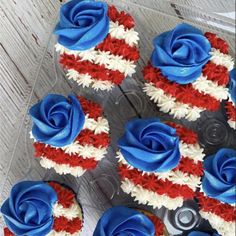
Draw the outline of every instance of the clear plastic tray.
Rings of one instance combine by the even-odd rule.
[[[107,3],[113,3],[117,8],[128,11],[134,18],[136,22],[136,29],[140,35],[140,45],[141,57],[138,63],[137,72],[132,78],[127,78],[124,82],[109,93],[101,92],[94,92],[88,89],[83,89],[73,82],[66,79],[63,71],[57,61],[57,55],[54,49],[56,39],[54,35],[50,36],[43,60],[39,68],[28,104],[27,109],[33,104],[50,92],[58,93],[66,95],[73,92],[85,96],[98,102],[104,107],[106,116],[110,122],[112,141],[107,157],[101,161],[95,170],[86,172],[82,177],[76,178],[69,176],[59,176],[52,170],[45,170],[34,157],[32,142],[28,136],[31,129],[31,123],[26,111],[21,130],[13,147],[13,153],[10,160],[6,178],[2,181],[0,202],[7,198],[13,184],[24,179],[33,180],[56,180],[65,183],[77,193],[77,197],[83,208],[85,220],[82,236],[90,236],[102,212],[113,205],[124,205],[134,207],[139,206],[128,195],[121,192],[115,155],[117,149],[116,142],[123,132],[124,124],[129,120],[135,117],[158,117],[164,120],[173,120],[169,115],[161,113],[142,91],[143,80],[141,70],[148,60],[152,50],[152,40],[155,35],[172,28],[183,21],[191,24],[205,31],[211,31],[226,39],[230,46],[230,53],[235,56],[234,47],[234,22],[228,18],[222,17],[214,13],[207,14],[203,11],[199,11],[199,7],[183,6],[183,1],[175,1],[175,5],[170,1],[151,1],[146,2],[141,0],[119,1],[111,0]],[[198,132],[201,144],[205,149],[206,154],[213,153],[221,147],[236,147],[236,132],[229,128],[226,120],[223,103],[221,109],[215,113],[204,112],[199,120],[191,123],[185,120],[177,121]],[[201,220],[197,212],[197,204],[193,201],[187,201],[183,208],[168,212],[164,208],[159,210],[144,206],[139,207],[152,211],[163,219],[171,235],[183,235],[193,227],[211,229],[205,221]],[[2,228],[5,223],[1,222]]]

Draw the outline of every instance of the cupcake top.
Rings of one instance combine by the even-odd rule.
[[[98,222],[94,232],[92,236],[106,236],[127,235],[134,236],[138,235],[143,236],[157,236],[162,235],[155,230],[161,227],[163,234],[163,224],[157,221],[153,222],[153,218],[149,217],[137,210],[122,206],[117,206],[109,209],[104,213]]]
[[[219,234],[215,233],[209,233],[201,231],[193,231],[187,234],[189,235],[186,236],[221,236]]]
[[[82,229],[82,211],[72,191],[54,182],[47,183],[40,181],[22,181],[13,186],[9,198],[5,201],[1,207],[1,212],[7,227],[4,229],[5,235],[15,235],[19,236],[23,235],[32,236],[53,235],[56,233],[64,232],[77,233]]]
[[[236,174],[236,150],[227,148],[222,148],[216,153],[206,158],[204,162],[204,171],[205,173],[202,182],[202,189],[206,195],[227,204],[236,204],[236,182],[235,178]]]

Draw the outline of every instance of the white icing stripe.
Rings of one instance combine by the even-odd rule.
[[[197,80],[192,83],[194,89],[199,91],[200,93],[207,94],[216,99],[220,101],[225,100],[228,98],[228,88],[223,86],[220,86],[216,83],[212,81],[207,79],[208,78],[202,75],[197,79]]]
[[[236,130],[236,121],[229,119],[228,122],[229,126],[234,129]]]
[[[224,66],[229,70],[227,71],[231,71],[232,70],[234,66],[234,62],[232,57],[231,56],[227,54],[221,53],[219,49],[212,48],[210,54],[211,54],[211,58],[210,60],[217,65],[221,65]]]
[[[190,105],[179,102],[173,97],[165,94],[164,90],[157,88],[150,83],[145,83],[145,87],[143,89],[146,94],[151,98],[149,99],[155,102],[162,112],[167,113],[169,113],[178,119],[185,118],[190,121],[195,121],[200,117],[200,113],[204,110],[203,108],[199,108],[195,106],[190,106]]]
[[[135,31],[134,28],[129,29],[125,29],[123,25],[119,25],[119,23],[118,22],[114,22],[110,21],[109,32],[111,36],[111,37],[119,39],[124,39],[126,43],[130,45],[131,46],[135,46],[137,45],[139,40],[139,36],[138,32]]]
[[[57,173],[62,175],[63,174],[70,174],[76,177],[78,177],[84,174],[86,170],[80,167],[81,166],[76,167],[72,167],[68,165],[70,164],[58,164],[55,162],[50,160],[45,157],[41,157],[40,163],[43,168],[49,169],[54,168]]]
[[[96,91],[100,90],[104,91],[105,90],[110,91],[113,89],[114,85],[112,82],[108,81],[106,81],[94,79],[88,74],[81,74],[77,72],[77,71],[73,69],[69,69],[66,74],[69,80],[70,79],[71,79],[75,81],[84,88],[86,87],[90,87],[90,86]]]
[[[103,65],[108,69],[111,70],[117,70],[122,73],[126,75],[125,76],[129,75],[130,77],[135,71],[136,66],[134,62],[134,61],[127,60],[125,59],[121,56],[110,54],[112,53],[108,51],[104,51],[96,50],[94,47],[90,49],[83,51],[77,51],[69,50],[57,43],[56,46],[56,51],[59,51],[62,55],[62,53],[66,53],[70,55],[75,55],[80,57],[82,61],[87,60],[94,64]]]
[[[107,119],[106,119],[103,117],[98,117],[97,120],[93,119],[94,118],[89,118],[89,117],[88,113],[85,117],[85,121],[83,129],[88,129],[92,131],[94,131],[95,134],[108,133],[109,133],[109,125]]]
[[[175,184],[182,185],[186,185],[194,191],[196,190],[196,188],[200,186],[200,183],[201,177],[195,176],[194,175],[185,173],[179,170],[174,171],[162,172],[164,173],[156,172],[147,172],[140,170],[143,174],[152,175],[154,175],[153,174],[157,176],[157,179],[168,180]],[[119,161],[119,163],[126,165],[129,169],[134,169],[125,159],[121,153],[122,152],[117,152],[117,157]]]
[[[50,231],[47,235],[48,236],[79,236],[80,234],[80,232],[77,232],[73,234],[69,233],[65,231],[62,231],[58,232],[54,230]]]
[[[181,207],[183,204],[183,197],[171,198],[165,195],[160,195],[152,191],[150,191],[138,185],[136,185],[131,181],[127,179],[124,180],[122,180],[121,187],[125,193],[131,194],[139,204],[146,204],[151,206],[154,208],[160,208],[164,206],[165,207],[171,210],[175,210],[177,207]]]
[[[191,159],[196,163],[199,161],[203,161],[203,159],[205,155],[203,152],[204,152],[204,149],[200,147],[200,145],[198,143],[194,144],[188,144],[181,141],[180,144],[180,152],[182,156],[187,157]]]
[[[62,216],[68,219],[68,220],[72,220],[76,218],[80,218],[81,222],[83,220],[81,208],[78,203],[74,201],[74,203],[68,208],[63,207],[62,205],[57,202],[53,207],[53,215],[58,218]]]
[[[92,145],[80,145],[78,141],[76,141],[71,144],[67,146],[61,148],[64,152],[70,155],[72,154],[76,154],[80,156],[84,159],[89,159],[91,158],[96,160],[97,161],[101,161],[99,160],[103,159],[107,152],[107,148],[97,148]]]
[[[232,236],[236,229],[235,225],[235,221],[233,222],[228,222],[224,220],[224,219],[213,213],[207,212],[200,210],[199,212],[202,217],[207,220],[208,220],[212,227],[217,230],[220,235],[225,236]]]

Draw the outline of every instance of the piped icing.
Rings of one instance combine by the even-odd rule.
[[[236,193],[235,195],[236,185],[235,181],[236,169],[236,151],[232,149],[222,148],[215,154],[206,158],[204,162],[205,174],[203,178],[202,185],[202,192],[198,193],[197,197],[199,202],[200,211],[199,211],[202,217],[209,221],[212,227],[217,230],[218,233],[224,236],[228,236],[232,235],[232,232],[235,232],[235,213],[236,215],[235,205]]]
[[[132,76],[136,69],[136,65],[135,64],[139,58],[139,53],[138,44],[139,38],[138,34],[134,29],[134,21],[132,17],[123,11],[119,12],[114,6],[108,6],[107,16],[109,20],[108,25],[108,31],[105,37],[94,45],[90,45],[86,50],[82,50],[78,47],[68,48],[66,44],[61,43],[60,36],[58,42],[55,47],[60,54],[59,62],[67,72],[67,77],[75,81],[83,87],[90,87],[97,91],[98,90],[104,90],[108,91],[113,89],[115,85],[120,84],[126,76]],[[65,33],[69,37],[72,29],[70,28],[62,29],[62,33]],[[91,0],[86,2],[90,5],[96,4]],[[83,8],[78,8],[78,15],[80,15],[80,10]],[[95,40],[88,40],[89,44]],[[78,5],[82,4],[84,1],[80,1]],[[97,4],[107,4],[105,3],[97,2]],[[65,17],[61,16],[63,22]],[[95,36],[91,35],[91,39]],[[57,33],[57,28],[55,32]]]
[[[37,236],[48,235],[46,236],[58,235],[67,236],[78,235],[82,228],[83,220],[82,210],[80,206],[77,202],[73,191],[66,187],[54,182],[28,181],[24,181],[15,185],[12,190],[10,198],[4,202],[1,211],[4,217],[7,226],[4,230],[4,236],[18,236],[22,235]],[[9,223],[13,217],[13,210],[15,214],[19,214],[12,223]],[[9,204],[11,201],[14,205],[14,209]],[[20,217],[24,217],[24,220],[20,219]],[[19,219],[21,223],[17,223]],[[8,217],[10,213],[11,217]]]
[[[40,158],[40,163],[44,168],[49,169],[53,168],[58,174],[70,174],[77,177],[85,173],[86,170],[90,170],[95,168],[100,160],[102,160],[106,155],[108,146],[110,142],[109,129],[109,125],[107,119],[101,114],[103,113],[102,109],[99,105],[87,100],[82,97],[76,97],[77,102],[81,105],[81,111],[84,115],[84,120],[83,125],[79,133],[72,142],[64,146],[56,146],[48,144],[38,140],[34,136],[33,132],[30,134],[34,141],[33,145],[35,150],[35,157]],[[73,122],[75,123],[79,121],[75,119]],[[75,118],[79,118],[78,116]]]
[[[233,59],[228,53],[228,44],[214,34],[206,32],[203,36],[201,32],[196,38],[200,37],[202,40],[198,41],[195,46],[199,47],[203,41],[210,44],[209,58],[197,66],[193,63],[189,69],[193,67],[197,71],[197,76],[189,76],[190,80],[184,75],[181,77],[177,72],[182,70],[185,71],[184,69],[186,65],[177,63],[175,60],[185,61],[185,57],[182,58],[183,55],[178,53],[180,51],[186,53],[192,47],[189,45],[185,45],[190,36],[192,44],[196,40],[195,35],[198,30],[194,28],[195,33],[191,33],[192,30],[190,26],[186,27],[186,24],[183,25],[179,25],[171,31],[165,33],[160,37],[161,39],[156,40],[157,46],[154,50],[153,54],[156,55],[158,51],[158,56],[152,57],[150,62],[144,67],[143,72],[145,83],[143,90],[147,95],[157,106],[162,112],[171,114],[175,118],[180,119],[184,118],[190,121],[195,121],[200,117],[201,113],[206,110],[211,111],[217,111],[220,107],[220,102],[228,98],[229,94],[227,86],[229,79],[229,71],[232,70],[234,64]],[[172,46],[173,48],[172,53],[168,55],[168,60],[163,60],[167,57],[162,57],[162,54],[167,54]],[[175,31],[180,31],[184,25],[183,34],[177,35]],[[177,77],[170,79],[172,71]],[[191,56],[199,59],[196,54],[192,53]],[[177,37],[176,42],[172,41]],[[187,64],[189,58],[186,54],[187,59]],[[185,34],[188,30],[190,34]],[[171,66],[173,70],[168,70]],[[178,71],[173,68],[178,67]],[[176,49],[177,56],[174,54]],[[177,43],[179,39],[181,43]],[[156,59],[161,58],[160,61]]]
[[[172,148],[179,150],[180,158],[176,166],[168,170],[162,171],[156,171],[144,170],[141,165],[139,166],[135,166],[136,159],[136,155],[127,157],[126,152],[122,152],[122,147],[117,153],[119,174],[122,182],[121,187],[123,191],[131,195],[137,201],[141,204],[146,204],[151,206],[154,208],[160,208],[164,206],[169,209],[175,209],[178,207],[182,206],[184,200],[191,199],[194,197],[196,189],[200,186],[201,181],[201,177],[203,174],[203,170],[202,161],[204,157],[203,150],[199,145],[197,139],[197,135],[192,131],[180,125],[178,125],[172,122],[167,122],[166,125],[175,130],[177,136],[179,140],[178,146],[172,146]],[[152,135],[147,137],[154,140],[156,149],[157,151],[159,147],[162,150],[161,144],[157,144],[158,139],[161,143],[166,137],[162,128],[159,138],[159,132],[156,133],[150,129],[149,131]],[[136,131],[134,138],[140,137],[136,134],[139,134],[139,130],[134,128]],[[146,144],[152,142],[149,140],[145,140]],[[130,161],[130,158],[134,158],[135,162]],[[149,151],[153,154],[153,149]],[[148,120],[139,120],[143,122]],[[148,162],[150,159],[144,159]],[[141,134],[145,136],[145,132]],[[160,122],[158,119],[156,122]],[[133,154],[131,149],[130,152]]]

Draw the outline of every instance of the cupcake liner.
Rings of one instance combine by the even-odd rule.
[[[201,192],[197,194],[197,198],[199,202],[199,212],[202,217],[203,218],[209,221],[210,224],[220,235],[225,236],[231,236],[236,230],[235,226],[236,224],[235,219],[236,211],[235,206],[225,203],[205,195],[203,192]]]
[[[211,57],[207,64],[202,68],[202,73],[198,79],[191,83],[186,85],[175,83],[170,81],[162,74],[160,69],[153,67],[149,61],[148,65],[143,69],[143,75],[146,82],[143,90],[162,112],[171,114],[175,118],[180,119],[184,118],[190,121],[194,121],[198,119],[202,111],[211,111],[213,112],[219,109],[221,101],[228,98],[228,88],[226,87],[229,81],[229,71],[232,70],[234,64],[233,59],[228,53],[228,45],[225,41],[214,34],[208,32],[204,34],[211,44],[211,52],[210,50]]]
[[[90,49],[82,51],[70,50],[66,48],[58,43],[56,45],[56,51],[60,53],[59,63],[67,72],[66,76],[76,82],[83,87],[90,87],[97,91],[98,90],[111,90],[116,85],[121,84],[125,77],[130,76],[135,72],[136,65],[135,64],[139,58],[139,50],[137,46],[139,39],[138,34],[134,29],[135,24],[133,18],[127,13],[123,11],[119,12],[114,6],[109,6],[108,15],[110,20],[109,25],[109,32],[105,39],[96,46]]]
[[[56,182],[47,182],[47,184],[51,186],[55,191],[58,199],[56,203],[54,204],[52,212],[53,212],[54,221],[53,226],[51,230],[47,235],[48,236],[60,235],[67,236],[79,235],[82,229],[83,225],[83,214],[82,209],[79,203],[77,202],[75,193],[70,188],[65,185],[62,185]],[[8,228],[4,228],[4,236],[14,236],[14,235]]]
[[[138,203],[150,205],[154,208],[158,208],[165,207],[172,210],[182,206],[184,201],[185,200],[194,198],[195,192],[200,185],[201,181],[201,177],[203,174],[203,170],[202,161],[204,157],[203,151],[198,142],[197,134],[181,125],[178,125],[172,122],[167,122],[168,125],[176,129],[176,132],[180,139],[180,145],[179,145],[181,157],[180,161],[176,168],[166,172],[145,172],[136,168],[135,168],[128,163],[119,150],[117,156],[119,164],[118,168],[121,181],[121,187],[125,193],[130,194]]]
[[[58,174],[70,174],[76,177],[78,177],[84,174],[86,170],[90,170],[96,168],[99,161],[103,159],[107,152],[107,149],[110,141],[109,132],[109,125],[107,119],[102,115],[103,111],[100,105],[88,100],[83,97],[78,97],[78,99],[85,115],[85,122],[83,127],[81,131],[73,143],[63,147],[56,147],[46,144],[40,142],[34,141],[33,145],[35,150],[35,157],[40,159],[40,163],[43,168],[49,169],[53,168]]]

